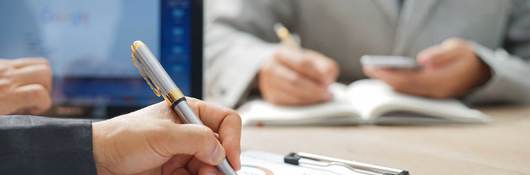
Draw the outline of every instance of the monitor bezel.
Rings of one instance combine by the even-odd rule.
[[[203,99],[203,94],[204,90],[203,85],[203,74],[204,46],[204,7],[203,0],[191,0],[191,28],[194,30],[191,30],[191,61],[191,85],[190,89],[191,93],[190,95],[195,98]]]

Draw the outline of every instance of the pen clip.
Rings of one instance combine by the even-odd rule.
[[[132,60],[133,64],[137,67],[142,77],[144,78],[148,85],[154,93],[156,96],[160,97],[161,95],[160,88],[159,90],[157,86],[156,87],[150,78],[146,75],[145,71],[140,64],[141,64],[139,60],[138,62],[137,55],[138,57],[136,49],[133,47],[131,47],[132,51]]]

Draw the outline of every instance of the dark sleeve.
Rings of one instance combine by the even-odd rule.
[[[0,174],[4,175],[17,174],[31,175],[33,174],[74,175],[92,175],[96,174],[96,170],[92,150],[92,121],[88,120],[60,119],[28,116],[0,116]]]

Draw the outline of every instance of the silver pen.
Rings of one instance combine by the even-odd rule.
[[[183,122],[191,124],[204,125],[202,121],[200,120],[189,106],[183,93],[176,85],[147,46],[141,41],[136,41],[131,45],[132,53],[132,59],[134,64],[138,69],[150,87],[157,96],[162,96],[172,109],[176,112]],[[237,175],[236,173],[229,163],[226,158],[217,167],[220,171],[226,175]]]

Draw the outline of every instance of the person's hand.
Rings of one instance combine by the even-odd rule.
[[[13,60],[0,59],[0,115],[11,114],[23,114],[27,113],[34,114],[39,114],[48,110],[52,103],[50,92],[52,87],[52,71],[46,59],[38,58],[22,58]]]
[[[266,62],[261,68],[258,75],[258,80],[259,88],[264,99],[272,103],[280,105],[304,105],[327,101],[331,99],[332,95],[328,89],[329,85],[336,81],[339,71],[338,65],[332,60],[321,54],[310,50],[298,51],[286,48],[282,48],[277,50],[273,57]]]
[[[182,124],[174,112],[164,102],[153,105],[135,112],[104,121],[93,123],[93,148],[96,167],[99,175],[113,174],[117,175],[134,174],[182,175],[193,174],[222,174],[213,166],[218,164],[226,156],[234,169],[240,169],[240,156],[241,120],[237,113],[231,110],[211,105],[195,99],[188,98],[188,102],[193,110],[199,116],[206,126],[187,124]]]
[[[364,67],[364,73],[371,77],[382,80],[391,86],[396,91],[409,94],[434,98],[448,98],[459,97],[465,95],[477,87],[484,84],[490,79],[491,75],[489,67],[480,60],[475,53],[471,44],[465,40],[459,39],[448,39],[441,44],[427,49],[418,54],[418,63],[424,67],[418,70],[404,70],[378,69],[370,67]]]

